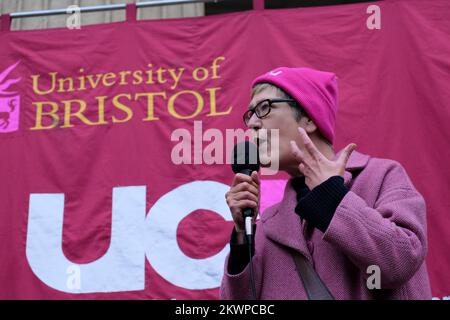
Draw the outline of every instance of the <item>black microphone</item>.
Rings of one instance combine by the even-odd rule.
[[[240,173],[250,176],[253,171],[259,171],[260,166],[258,150],[257,146],[255,144],[248,141],[244,141],[235,145],[233,150],[232,165],[232,169],[235,174]],[[252,236],[253,231],[252,220],[254,213],[252,208],[243,208],[243,214],[245,221],[245,226],[248,248],[250,271],[250,282],[253,300],[256,300],[256,290],[252,260],[252,251],[254,247]]]
[[[250,176],[253,171],[259,171],[260,166],[258,150],[257,146],[253,143],[248,141],[244,141],[235,145],[233,150],[232,169],[235,174],[240,173]],[[246,234],[250,236],[252,232],[251,219],[254,213],[252,208],[244,208],[243,211],[243,215],[245,220]]]

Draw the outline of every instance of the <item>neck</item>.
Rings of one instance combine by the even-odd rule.
[[[332,146],[332,145],[329,144],[323,141],[319,141],[319,146],[316,142],[316,146],[321,153],[329,160],[332,161],[335,159],[336,155]]]

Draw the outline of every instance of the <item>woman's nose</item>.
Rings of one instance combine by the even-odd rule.
[[[254,113],[248,121],[247,124],[248,128],[255,130],[261,129],[262,128],[262,124],[261,119],[258,118],[255,113]]]

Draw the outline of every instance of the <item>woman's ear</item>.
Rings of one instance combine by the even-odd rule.
[[[305,125],[304,127],[305,131],[309,134],[311,134],[317,131],[318,130],[316,124],[315,125],[314,121],[307,117],[304,117],[305,121]]]

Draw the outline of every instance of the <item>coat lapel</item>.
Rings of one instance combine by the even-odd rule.
[[[353,151],[348,161],[346,166],[346,170],[344,173],[344,183],[348,188],[352,179],[352,173],[353,171],[357,171],[363,169],[367,164],[370,157],[367,155],[360,153],[356,151]],[[334,159],[338,158],[342,151],[342,150],[336,154],[336,158]]]
[[[297,203],[295,190],[292,187],[290,180],[286,185],[282,201],[276,206],[264,212],[261,217],[263,229],[266,236],[272,240],[283,245],[291,248],[303,254],[308,260],[312,261],[303,232],[306,227],[305,222],[302,226],[301,218],[295,213],[295,207]],[[367,164],[370,156],[354,151],[347,163],[346,170],[344,174],[344,184],[348,187],[352,179],[352,171],[363,169]],[[342,151],[342,150],[336,154],[336,159]]]
[[[263,214],[261,218],[264,232],[267,237],[276,242],[293,249],[303,254],[307,259],[311,259],[305,240],[302,234],[302,227],[300,217],[295,213],[296,199],[296,192],[292,187],[290,181],[286,184],[283,199],[274,210],[268,210]]]

